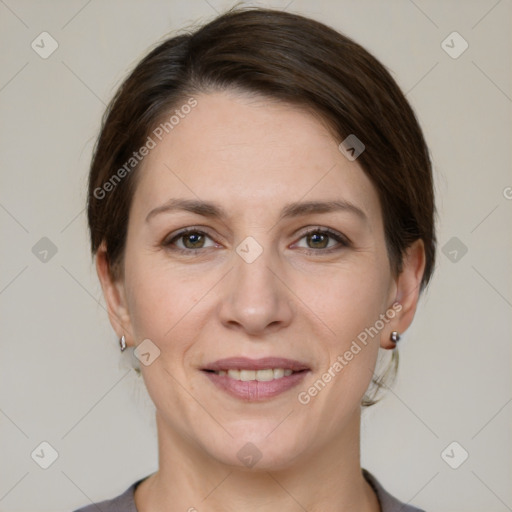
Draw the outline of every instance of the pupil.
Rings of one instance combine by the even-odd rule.
[[[320,242],[321,246],[321,247],[325,247],[325,241],[327,237],[323,234],[315,233],[317,234],[310,235],[310,242],[311,240],[313,244]],[[321,243],[324,242],[323,244]]]
[[[185,239],[188,241],[191,241],[191,245],[193,246],[199,242],[201,241],[201,239],[202,235],[198,234],[188,234]],[[194,240],[195,239],[197,240]]]

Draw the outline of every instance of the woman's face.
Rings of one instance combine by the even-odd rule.
[[[257,467],[283,468],[322,449],[327,450],[358,426],[361,399],[371,381],[379,346],[392,330],[400,330],[400,314],[391,308],[398,295],[397,281],[392,276],[386,250],[382,217],[377,192],[356,161],[348,161],[324,125],[315,117],[290,105],[224,92],[196,96],[197,104],[145,157],[130,212],[123,281],[116,283],[120,298],[116,309],[129,344],[136,345],[147,339],[140,369],[162,425],[170,436],[223,463],[249,466],[261,456]]]

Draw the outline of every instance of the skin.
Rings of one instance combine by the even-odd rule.
[[[289,105],[230,91],[197,95],[198,105],[145,157],[130,212],[122,279],[111,278],[104,245],[98,250],[96,264],[112,324],[118,335],[125,335],[128,346],[135,346],[148,338],[162,351],[151,365],[140,365],[145,383],[156,407],[159,444],[159,470],[138,486],[134,497],[139,511],[196,510],[379,511],[378,499],[360,472],[360,403],[374,372],[379,347],[391,349],[390,331],[405,332],[414,317],[424,265],[424,248],[419,240],[406,252],[402,274],[394,277],[386,251],[381,206],[375,189],[356,161],[350,161],[338,150],[338,143],[317,116]],[[215,387],[200,369],[217,359],[241,355],[254,358],[269,356],[285,357],[307,362],[311,369],[299,386],[262,402],[249,402],[234,398]],[[306,406],[298,402],[297,395],[312,385],[349,347],[358,334],[374,324],[397,300],[403,308]],[[223,221],[183,210],[157,214],[147,222],[147,213],[174,197],[218,202],[229,214]],[[364,212],[366,220],[349,211],[312,213],[279,221],[280,210],[289,202],[341,200],[350,202]],[[248,264],[235,250],[247,236],[252,236],[264,250],[254,262]],[[248,441],[254,444],[263,456],[252,468],[245,467],[236,454]],[[330,228],[349,239],[347,246],[332,238],[312,239],[304,235],[305,230]],[[201,239],[183,237],[166,246],[181,228],[194,227],[209,235]]]

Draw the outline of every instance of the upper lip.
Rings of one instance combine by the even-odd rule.
[[[217,371],[234,369],[232,370],[259,370],[281,368],[296,371],[309,370],[309,366],[299,361],[286,358],[272,357],[266,357],[257,359],[253,359],[244,357],[232,357],[228,358],[220,359],[202,368],[204,370]]]

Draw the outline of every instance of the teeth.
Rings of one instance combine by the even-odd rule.
[[[242,381],[246,381],[255,380],[256,378],[256,371],[246,370],[240,370],[239,375],[240,380]]]
[[[232,369],[228,370],[228,376],[233,379],[237,380],[241,380],[240,377],[240,370],[230,370]]]
[[[273,370],[274,378],[280,378],[284,376],[285,374],[285,370],[281,368],[278,368]]]
[[[290,369],[277,368],[275,369],[251,370],[237,370],[231,369],[226,371],[222,370],[214,373],[220,376],[227,376],[232,379],[243,381],[258,381],[263,382],[281,378],[285,376],[289,376],[294,372]]]
[[[257,381],[270,381],[274,379],[274,370],[270,369],[265,369],[267,370],[258,370],[257,372],[253,372],[255,373],[255,377]]]

